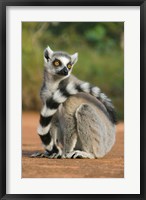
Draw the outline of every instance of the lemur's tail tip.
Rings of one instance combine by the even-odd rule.
[[[116,112],[114,109],[107,109],[112,122],[114,123],[112,124],[117,124],[118,122]]]

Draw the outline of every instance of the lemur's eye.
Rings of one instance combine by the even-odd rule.
[[[59,62],[57,61],[54,62],[55,66],[59,66]]]
[[[57,67],[61,65],[61,62],[59,60],[55,59],[53,63],[53,65]]]
[[[71,69],[72,66],[71,63],[68,63],[67,67],[69,68],[67,69]]]

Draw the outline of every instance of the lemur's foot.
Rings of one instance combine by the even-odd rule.
[[[30,157],[35,158],[38,157],[36,158],[40,158],[44,157],[44,155],[45,153],[40,152],[37,152],[33,153]]]
[[[62,156],[62,151],[60,147],[58,146],[56,146],[54,145],[51,151],[47,150],[46,151],[47,157],[50,158],[61,158]]]
[[[92,159],[96,157],[93,155],[93,154],[82,151],[77,150],[66,154],[64,157],[65,158],[75,158],[73,159],[78,158],[87,158]]]
[[[58,158],[58,159],[61,158],[61,154],[59,153],[54,153],[50,154],[48,151],[46,157],[51,159]]]
[[[54,153],[50,154],[50,152],[46,151],[44,153],[40,152],[33,153],[31,156],[33,158],[61,158],[61,157],[60,153]]]

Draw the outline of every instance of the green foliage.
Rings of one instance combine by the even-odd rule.
[[[78,52],[79,54],[79,59],[77,63],[74,67],[73,72],[78,78],[89,82],[100,87],[104,93],[106,93],[112,100],[117,110],[118,115],[119,119],[123,119],[124,111],[123,98],[124,100],[124,66],[123,43],[123,29],[124,24],[117,22],[95,22],[97,23],[89,22],[91,23],[83,22],[54,22],[50,23],[34,22],[22,22],[22,54],[23,84],[23,103],[23,109],[28,110],[40,110],[41,107],[41,103],[39,95],[39,91],[41,86],[43,73],[43,52],[45,48],[49,45],[53,50],[61,50],[69,52],[71,54]]]

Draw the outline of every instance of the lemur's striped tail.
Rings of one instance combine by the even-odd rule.
[[[64,95],[60,93],[60,90],[58,90],[54,93],[53,97],[47,99],[47,100],[42,109],[40,116],[40,123],[37,131],[45,148],[50,154],[55,153],[59,153],[59,148],[57,146],[56,142],[52,136],[51,131],[51,121],[59,106],[62,103],[68,98],[64,96]]]
[[[89,83],[85,83],[87,82],[83,83],[79,85],[76,86],[77,90],[81,92],[85,92],[90,94],[98,99],[103,103],[107,110],[109,114],[109,116],[112,122],[115,124],[117,123],[117,121],[115,109],[111,101],[112,100],[108,98],[105,94],[101,92],[100,88],[99,88],[95,86],[91,86],[91,84]]]
[[[116,124],[117,122],[116,114],[115,109],[112,103],[111,99],[108,98],[105,94],[101,92],[100,88],[99,88],[95,86],[93,86],[89,83],[83,82],[85,83],[79,84],[69,83],[69,84],[66,89],[67,89],[67,91],[71,93],[71,92],[75,94],[79,92],[83,92],[88,93],[95,97],[102,102],[105,107],[106,107],[107,111],[109,114],[110,119],[112,122],[112,123]]]
[[[68,83],[64,82],[62,82],[59,86],[57,91],[54,93],[52,97],[48,98],[41,112],[40,119],[40,124],[38,128],[38,133],[44,145],[46,150],[51,152],[53,151],[54,152],[59,151],[56,144],[51,135],[51,130],[50,132],[51,126],[51,121],[58,108],[61,103],[64,103],[69,96],[74,95],[80,92],[83,92],[88,93],[100,100],[105,106],[109,115],[109,117],[113,124],[117,123],[116,122],[116,117],[113,105],[110,99],[103,93],[102,94],[100,90],[98,87],[94,87],[92,86],[88,83],[77,84],[73,82]]]

